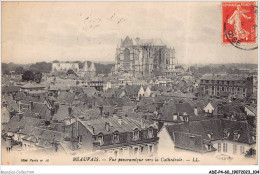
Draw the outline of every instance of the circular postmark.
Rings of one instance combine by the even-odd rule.
[[[236,10],[232,13],[231,14],[227,14],[225,20],[223,24],[224,33],[225,37],[230,44],[239,49],[246,50],[254,50],[258,48],[257,41],[257,27],[258,29],[257,20],[258,8],[256,5],[252,5],[246,10],[242,9],[240,5],[238,5]],[[254,18],[247,16],[246,13],[252,14]],[[241,20],[241,18],[245,18],[245,20]],[[250,29],[250,31],[247,30]]]

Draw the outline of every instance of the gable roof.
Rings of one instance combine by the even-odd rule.
[[[24,99],[26,96],[24,92],[17,92],[14,97],[15,100],[18,101]]]
[[[53,85],[50,85],[49,89],[47,90],[52,91],[60,91],[58,90],[63,91],[68,91],[70,89],[68,85],[62,84],[57,84]]]
[[[97,92],[97,90],[93,87],[83,87],[82,89],[84,94],[86,94],[90,97],[93,97]]]
[[[233,121],[225,119],[215,119],[211,120],[207,119],[209,120],[194,121],[183,123],[178,123],[171,125],[166,125],[165,127],[172,140],[175,142],[175,146],[180,148],[200,152],[208,151],[202,147],[203,143],[209,143],[213,140],[228,140],[237,142],[241,143],[252,144],[256,143],[252,137],[256,135],[255,129],[249,125],[246,121]],[[238,140],[234,140],[234,133],[237,132],[241,135]],[[190,143],[191,138],[196,140],[195,143],[199,144],[191,146]],[[230,133],[228,137],[224,138],[224,130],[226,130]],[[200,150],[198,145],[201,145]],[[211,135],[211,138],[208,136]]]
[[[141,87],[141,85],[128,85],[126,86],[125,87],[125,91],[128,96],[131,96],[138,95],[138,93]]]
[[[43,95],[31,96],[33,95],[28,95],[26,96],[25,97],[25,98],[21,100],[21,103],[26,104],[30,104],[30,102],[34,102],[43,103],[45,101],[45,97]]]
[[[20,86],[5,86],[2,90],[2,92],[6,93],[19,92],[20,90]]]
[[[58,107],[57,113],[55,113],[52,120],[61,121],[65,121],[63,120],[67,119],[71,118],[69,114],[69,106],[67,105],[59,105],[59,109]]]
[[[5,127],[4,130],[4,132],[13,132],[17,133],[18,132],[26,135],[30,134],[35,126],[39,126],[40,124],[44,122],[45,121],[37,118],[25,117],[26,116],[22,117],[19,121],[19,116],[15,116],[13,117],[12,117]]]
[[[175,147],[192,151],[203,153],[208,152],[204,144],[202,136],[200,135],[188,133],[179,132],[175,132],[174,134],[175,142]]]
[[[100,110],[97,108],[95,108],[89,109],[83,106],[76,106],[78,107],[73,107],[72,114],[74,116],[80,118],[84,118],[84,120],[87,120],[96,118],[100,117]]]
[[[76,94],[74,93],[64,91],[63,90],[57,98],[57,102],[58,101],[63,104],[72,104],[75,98]]]

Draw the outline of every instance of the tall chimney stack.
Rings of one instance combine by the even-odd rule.
[[[118,122],[121,126],[122,124],[122,116],[119,116],[118,118]]]
[[[29,110],[32,111],[33,109],[33,101],[30,101],[30,103]]]
[[[198,116],[198,111],[197,106],[195,106],[194,111],[195,116]]]
[[[23,115],[24,114],[20,112],[19,114],[18,112],[19,121],[22,119]]]

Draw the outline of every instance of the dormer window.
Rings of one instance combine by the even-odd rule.
[[[108,131],[110,130],[110,124],[106,122],[105,125],[105,130]]]
[[[254,141],[256,141],[256,136],[254,134],[252,137],[252,141],[256,142]]]
[[[177,121],[177,114],[173,114],[173,121]]]
[[[208,133],[207,135],[211,141],[213,138],[213,132]]]
[[[212,144],[205,144],[207,150],[210,151],[212,150]]]
[[[119,133],[117,132],[116,131],[113,135],[113,142],[115,143],[119,143]]]
[[[184,115],[183,118],[185,122],[188,122],[189,121],[189,117],[186,115]]]
[[[153,128],[149,128],[148,131],[148,138],[153,138]]]
[[[104,144],[103,139],[103,134],[99,134],[97,138],[97,142],[101,143],[99,144],[102,145]]]
[[[234,138],[232,138],[236,141],[239,139],[240,135],[238,132],[239,131],[234,131]]]
[[[231,133],[227,130],[229,129],[224,129],[223,133],[224,131],[224,138],[228,138],[230,134]]]
[[[139,140],[139,130],[137,129],[136,128],[133,132],[133,140],[135,141]]]
[[[232,113],[230,120],[235,121],[236,121],[236,119],[234,115]]]

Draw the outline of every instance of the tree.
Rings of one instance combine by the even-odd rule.
[[[23,81],[27,81],[34,80],[34,73],[32,71],[28,70],[24,72],[22,76],[22,79]]]
[[[73,75],[77,77],[79,76],[71,69],[70,68],[67,72],[67,75]]]
[[[245,157],[255,157],[256,155],[256,150],[254,148],[250,148],[247,152],[246,150]]]
[[[53,63],[59,63],[59,61],[58,60],[54,60]]]
[[[16,68],[15,71],[16,74],[23,74],[25,71],[23,67],[20,66]]]
[[[40,72],[36,72],[34,75],[34,80],[36,83],[40,83],[42,78],[42,73]]]
[[[75,74],[75,72],[71,69],[70,68],[67,72],[68,76],[70,74]]]
[[[51,72],[52,66],[52,64],[50,63],[42,62],[38,62],[34,64],[33,64],[29,67],[29,71],[30,70],[34,72],[48,73]]]

